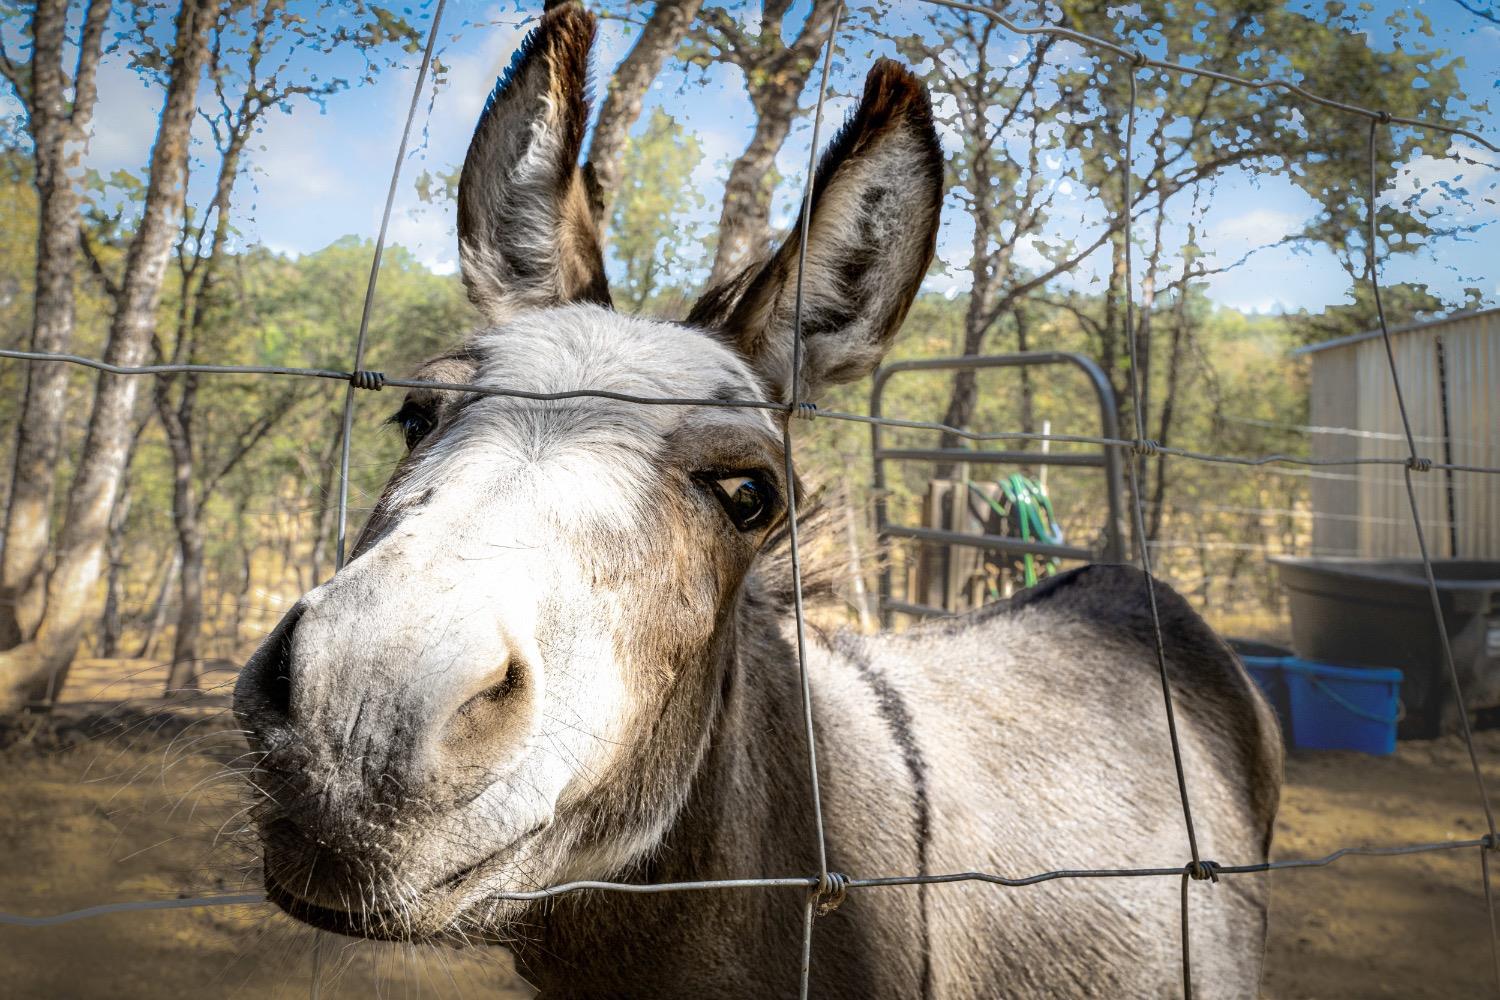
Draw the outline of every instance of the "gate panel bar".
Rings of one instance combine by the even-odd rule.
[[[1119,563],[1125,561],[1123,502],[1123,469],[1118,449],[1103,446],[1096,452],[1043,452],[957,448],[908,449],[882,447],[880,423],[871,425],[872,443],[874,508],[877,543],[896,537],[929,542],[966,545],[989,550]],[[1097,550],[988,535],[975,535],[890,524],[887,511],[885,463],[889,461],[966,462],[972,464],[1020,464],[1103,468],[1108,512],[1102,542]],[[1031,352],[1023,353],[935,358],[898,362],[876,370],[870,400],[870,415],[880,418],[883,393],[891,377],[906,372],[954,371],[1070,364],[1084,374],[1097,399],[1101,437],[1119,438],[1116,401],[1112,385],[1097,364],[1085,356],[1068,352]],[[883,626],[889,626],[891,612],[914,614],[947,614],[943,610],[892,599],[891,570],[888,560],[882,566],[878,579],[877,612]]]

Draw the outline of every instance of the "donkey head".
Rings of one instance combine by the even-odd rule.
[[[757,600],[756,557],[778,533],[786,506],[780,410],[639,404],[594,396],[547,402],[472,392],[412,391],[396,416],[409,445],[345,568],[298,602],[244,668],[235,708],[256,749],[265,881],[271,897],[295,916],[329,929],[369,936],[414,937],[496,929],[512,912],[495,894],[614,873],[647,854],[672,822],[705,750],[723,670],[733,657],[742,605]],[[586,122],[585,85],[593,19],[571,4],[549,13],[525,42],[483,111],[461,174],[458,213],[464,284],[490,324],[419,371],[424,380],[540,392],[588,389],[650,397],[783,400],[789,397],[798,236],[724,286],[710,290],[682,324],[613,313],[598,243],[576,162]],[[925,91],[903,67],[883,61],[870,72],[861,104],[824,156],[813,186],[803,303],[803,394],[864,375],[877,364],[909,307],[933,253],[941,198],[941,159]]]

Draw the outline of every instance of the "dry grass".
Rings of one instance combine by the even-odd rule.
[[[211,693],[199,704],[127,714],[30,733],[14,727],[0,734],[7,793],[0,800],[0,909],[37,914],[110,901],[243,891],[252,872],[249,845],[236,833],[240,794],[233,782],[216,779],[239,749],[222,713],[223,693]],[[1328,869],[1273,873],[1275,898],[1265,995],[1278,1000],[1372,997],[1445,998],[1476,995],[1489,988],[1490,952],[1475,850],[1400,858],[1349,858]],[[263,905],[110,916],[52,929],[0,928],[0,984],[13,997],[308,996],[316,934]],[[1292,755],[1276,846],[1280,857],[1319,855],[1348,844],[1411,842],[1476,836],[1482,832],[1471,776],[1457,740],[1405,744],[1391,759],[1334,753]],[[466,952],[364,944],[323,936],[321,997],[473,996],[518,998],[530,994],[498,948]],[[74,692],[89,701],[156,692],[160,671],[131,678],[123,662],[82,663]],[[1481,733],[1483,759],[1500,761],[1500,732]],[[1500,786],[1500,766],[1488,775]]]

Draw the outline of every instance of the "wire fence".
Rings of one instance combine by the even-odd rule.
[[[1284,80],[1248,78],[1151,58],[1133,47],[1053,25],[1022,26],[992,8],[950,0],[923,2],[988,18],[1016,35],[1056,37],[1117,58],[1130,84],[1119,170],[1124,201],[1125,339],[1130,351],[1129,390],[1135,422],[1133,438],[1021,432],[977,432],[933,422],[823,410],[801,398],[803,269],[820,127],[843,4],[835,10],[824,43],[808,170],[803,183],[790,402],[642,396],[583,388],[547,393],[469,384],[394,378],[362,368],[389,223],[421,91],[429,73],[446,0],[437,0],[391,177],[371,264],[351,370],[200,364],[121,366],[75,355],[0,349],[0,357],[30,363],[68,363],[119,376],[182,374],[308,378],[347,382],[341,418],[336,566],[344,563],[349,495],[349,465],[355,400],[359,390],[376,391],[392,386],[544,401],[595,398],[640,405],[749,408],[786,412],[783,441],[787,482],[794,481],[793,428],[799,419],[850,421],[899,429],[936,431],[974,442],[1005,440],[1083,444],[1124,450],[1141,459],[1170,456],[1201,462],[1245,466],[1333,467],[1387,464],[1401,469],[1429,597],[1486,832],[1480,837],[1407,844],[1344,847],[1323,856],[1248,863],[1224,863],[1201,856],[1183,758],[1156,596],[1150,544],[1137,546],[1153,623],[1155,653],[1189,857],[1181,866],[1063,869],[1011,876],[991,872],[909,873],[855,879],[829,869],[816,755],[817,741],[807,660],[795,496],[787,496],[795,603],[796,649],[818,867],[806,876],[700,880],[647,884],[579,880],[521,892],[493,893],[490,898],[526,902],[588,891],[652,894],[724,890],[800,890],[805,894],[799,994],[808,997],[815,922],[838,907],[849,890],[976,881],[1015,889],[1060,879],[1180,878],[1181,976],[1183,996],[1194,997],[1189,898],[1194,882],[1217,882],[1221,877],[1326,867],[1348,856],[1386,857],[1477,849],[1488,917],[1497,996],[1500,992],[1500,946],[1491,881],[1491,853],[1500,848],[1492,806],[1475,747],[1412,477],[1435,469],[1500,476],[1500,467],[1436,462],[1421,453],[1410,423],[1382,301],[1377,249],[1378,141],[1382,130],[1397,125],[1465,138],[1493,152],[1500,148],[1474,131],[1336,101]],[[1358,456],[1311,458],[1280,453],[1256,456],[1212,454],[1161,445],[1146,436],[1137,372],[1132,260],[1132,173],[1139,70],[1162,69],[1250,89],[1272,91],[1368,121],[1368,181],[1365,243],[1367,278],[1374,300],[1407,450],[1404,457]],[[114,913],[263,904],[262,892],[177,899],[118,902],[42,916],[0,913],[0,925],[51,927]],[[1128,462],[1137,540],[1146,538],[1139,462]],[[1354,428],[1310,428],[1357,438],[1375,433]]]

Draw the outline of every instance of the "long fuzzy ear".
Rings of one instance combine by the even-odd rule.
[[[909,309],[934,254],[942,197],[943,162],[928,95],[919,80],[897,62],[881,59],[868,74],[861,103],[822,157],[814,181],[804,279],[802,380],[805,394],[815,396],[820,386],[857,379],[877,366]],[[770,258],[705,293],[686,321],[714,332],[737,347],[781,398],[789,398],[800,231],[795,231]]]
[[[489,99],[477,125],[461,173],[458,196],[458,230],[463,277],[470,299],[493,321],[519,310],[582,301],[611,304],[598,240],[577,163],[587,120],[588,55],[595,33],[594,19],[575,2],[552,8],[523,43]]]

